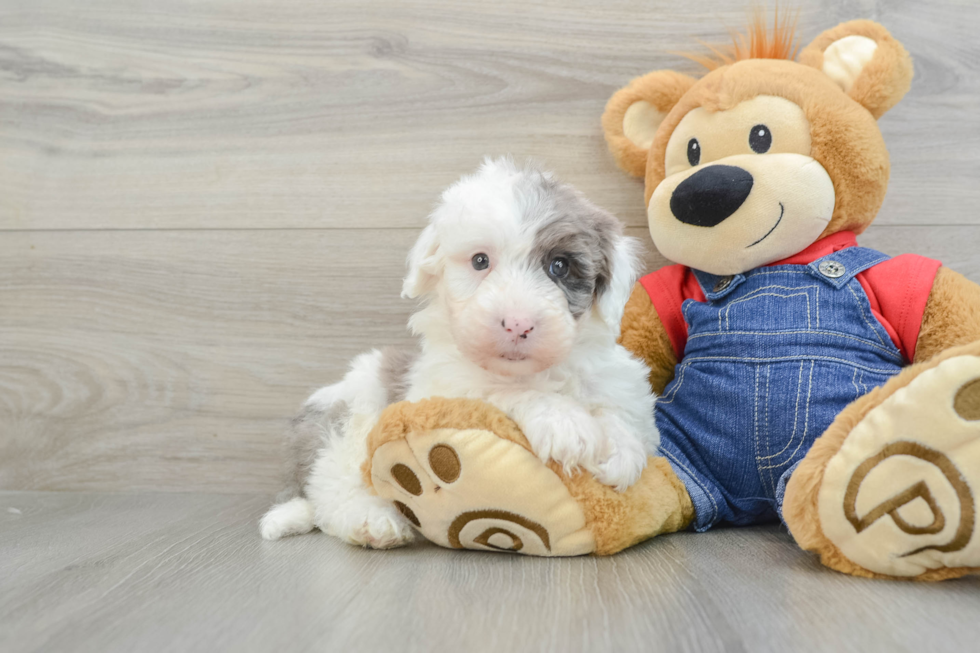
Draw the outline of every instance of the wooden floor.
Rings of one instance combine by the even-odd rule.
[[[432,653],[483,650],[502,651],[783,652],[788,651],[881,652],[975,651],[980,632],[980,577],[938,585],[858,580],[828,571],[793,546],[789,535],[775,527],[721,530],[705,534],[684,533],[666,536],[610,558],[534,559],[495,553],[449,552],[427,544],[385,553],[354,548],[317,533],[272,543],[256,538],[255,521],[265,505],[263,497],[237,495],[43,493],[0,493],[0,650],[93,652],[118,651],[371,651]]]
[[[0,490],[7,490],[0,513],[0,650],[363,650],[520,649],[553,650],[966,650],[980,640],[976,580],[921,587],[853,580],[822,569],[775,529],[670,536],[609,560],[540,561],[421,548],[387,554],[358,551],[317,536],[270,544],[258,540],[254,521],[277,485],[277,435],[310,390],[337,379],[352,356],[367,348],[408,341],[404,325],[413,305],[398,298],[404,258],[441,189],[489,155],[535,156],[618,216],[647,244],[650,271],[664,264],[647,237],[641,184],[615,169],[598,126],[605,100],[633,76],[664,66],[697,75],[698,66],[672,53],[727,39],[727,28],[743,25],[750,2],[641,0],[493,0],[221,0],[121,2],[117,0],[0,0]],[[871,17],[885,24],[915,58],[916,75],[910,95],[879,122],[892,155],[892,183],[884,208],[861,242],[892,254],[916,252],[937,258],[980,283],[980,3],[960,0],[796,0],[803,42],[842,20]]]

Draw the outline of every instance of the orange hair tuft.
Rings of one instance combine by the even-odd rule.
[[[796,27],[799,11],[790,16],[784,13],[781,20],[778,4],[774,10],[772,33],[767,28],[765,11],[757,6],[753,12],[747,35],[730,30],[733,43],[727,46],[717,46],[700,42],[712,52],[714,56],[692,53],[678,53],[683,56],[704,66],[709,70],[747,59],[774,59],[795,60],[800,47],[797,42]]]

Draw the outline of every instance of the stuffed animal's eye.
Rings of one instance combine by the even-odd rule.
[[[484,253],[478,253],[473,256],[471,260],[472,265],[474,269],[479,271],[487,269],[489,267],[490,263],[488,255]]]
[[[772,136],[770,131],[764,124],[759,124],[754,126],[750,132],[749,139],[749,145],[754,152],[762,154],[766,152],[771,148],[772,140]]]
[[[700,145],[696,137],[689,140],[687,148],[687,156],[690,166],[696,166],[700,163],[701,151]]]
[[[556,278],[563,278],[568,274],[569,268],[569,262],[567,258],[561,257],[555,257],[551,262],[549,268],[549,274]]]

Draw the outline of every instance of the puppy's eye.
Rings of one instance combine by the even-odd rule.
[[[473,256],[471,260],[472,265],[474,269],[479,271],[484,270],[488,268],[490,264],[489,257],[484,253],[478,253]]]
[[[772,140],[772,136],[770,131],[764,124],[759,124],[754,126],[750,132],[749,139],[749,145],[754,152],[761,154],[766,152],[771,148]]]
[[[549,268],[549,274],[556,278],[563,278],[568,274],[569,268],[569,263],[567,258],[561,257],[557,257],[551,260]]]
[[[692,167],[699,165],[701,154],[701,150],[699,142],[696,138],[691,138],[688,143],[687,150],[687,156],[689,163]]]

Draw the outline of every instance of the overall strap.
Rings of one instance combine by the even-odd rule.
[[[858,274],[892,258],[887,255],[872,249],[860,247],[848,247],[816,260],[807,265],[808,273],[837,289],[842,288]]]
[[[740,274],[723,276],[715,275],[698,270],[692,270],[707,300],[712,302],[722,298],[729,294],[745,281],[746,277],[744,274]]]

